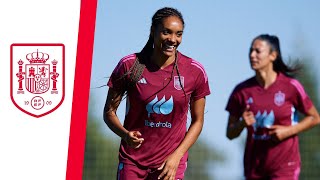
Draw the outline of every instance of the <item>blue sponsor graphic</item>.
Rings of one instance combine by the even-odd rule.
[[[165,97],[165,95],[162,99],[158,100],[157,94],[156,96],[152,101],[147,104],[146,109],[148,112],[148,117],[150,117],[150,114],[153,113],[167,115],[171,113],[173,109],[174,104],[173,103],[173,99],[172,95],[167,101]]]
[[[257,140],[265,140],[270,139],[270,135],[266,134],[269,132],[262,129],[269,128],[273,125],[274,125],[275,118],[273,110],[268,113],[267,113],[266,109],[262,114],[259,110],[255,116],[256,122],[253,124],[254,132],[253,138]]]
[[[260,127],[261,128],[270,128],[274,123],[274,119],[275,119],[273,110],[269,113],[268,114],[266,110],[261,114],[260,110],[255,116],[256,122],[253,126],[254,126],[255,130]]]
[[[271,138],[271,136],[266,134],[260,135],[254,134],[253,137],[255,140],[267,140]]]

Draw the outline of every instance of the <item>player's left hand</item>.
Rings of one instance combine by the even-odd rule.
[[[172,154],[168,156],[168,157],[158,169],[158,170],[162,170],[161,174],[158,177],[158,179],[169,180],[175,180],[175,178],[176,172],[180,162],[180,157],[173,154]]]
[[[271,135],[271,139],[277,142],[283,141],[285,139],[291,136],[292,135],[291,133],[292,129],[291,131],[291,126],[275,125],[274,125],[269,128],[269,135]]]

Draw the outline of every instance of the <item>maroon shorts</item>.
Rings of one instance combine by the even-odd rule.
[[[125,164],[121,162],[120,162],[118,166],[117,179],[118,180],[158,180],[158,176],[163,172],[156,169],[143,169],[138,167],[138,166],[130,164]],[[183,180],[184,178],[184,174],[186,170],[187,166],[187,162],[184,163],[179,165],[176,173],[175,180]]]
[[[263,173],[252,173],[250,176],[252,177],[247,177],[246,180],[299,180],[300,170],[300,163],[296,162],[288,162],[280,165],[278,169],[270,171],[267,171]]]

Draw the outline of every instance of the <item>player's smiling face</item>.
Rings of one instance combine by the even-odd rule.
[[[271,48],[268,42],[260,39],[256,39],[252,44],[249,55],[250,59],[251,68],[255,70],[261,70],[269,68],[273,68],[273,62],[276,58],[276,52],[272,51],[271,52]]]
[[[156,27],[155,31],[153,32],[154,42],[154,47],[156,51],[159,51],[169,57],[174,55],[177,48],[181,42],[182,41],[183,27],[184,29],[183,24],[181,20],[177,17],[175,16],[171,16],[164,19],[163,20],[162,24]]]

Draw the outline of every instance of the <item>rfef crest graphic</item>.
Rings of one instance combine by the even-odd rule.
[[[64,66],[65,62],[65,48],[63,44],[11,44],[11,98],[15,106],[22,111],[34,117],[40,117],[49,114],[58,108],[63,103],[65,92],[65,70]]]
[[[178,90],[181,90],[184,86],[184,77],[182,76],[178,77],[180,76],[174,76],[174,88]]]
[[[285,100],[285,94],[280,91],[279,90],[276,94],[275,92],[274,99],[274,103],[278,106],[280,106],[284,104]]]

